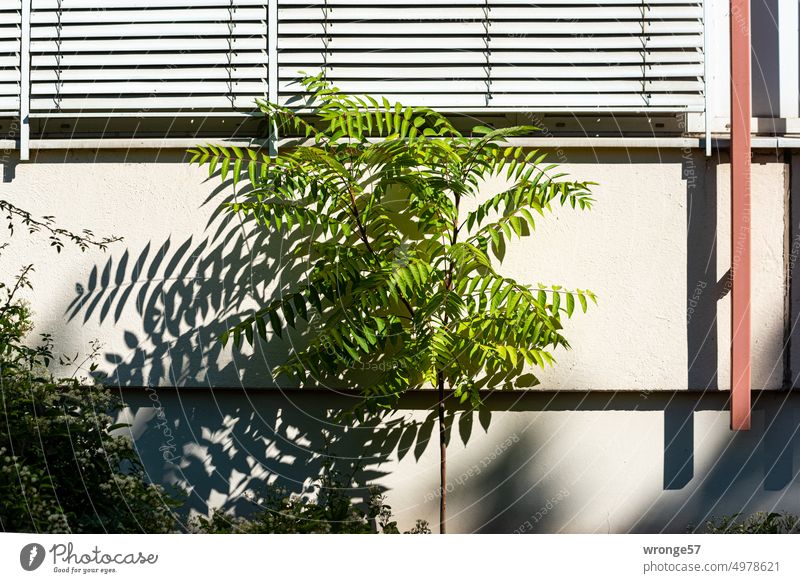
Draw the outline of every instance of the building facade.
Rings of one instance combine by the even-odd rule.
[[[682,532],[713,517],[764,510],[800,512],[800,398],[793,390],[800,372],[799,289],[792,280],[800,252],[800,124],[798,2],[753,0],[752,317],[753,428],[746,433],[729,431],[730,341],[730,206],[728,34],[728,2],[677,0],[404,2],[216,0],[8,0],[0,9],[0,146],[3,169],[0,197],[37,215],[55,215],[61,227],[123,237],[104,253],[66,248],[58,255],[35,237],[14,236],[0,258],[4,278],[30,262],[36,266],[29,298],[38,328],[70,356],[88,354],[97,339],[100,369],[128,403],[127,420],[152,479],[189,488],[191,508],[204,513],[209,505],[246,513],[249,499],[271,482],[299,491],[318,473],[326,450],[342,465],[359,463],[365,479],[384,488],[403,528],[438,512],[438,452],[434,441],[433,392],[409,394],[399,415],[381,424],[344,429],[332,417],[353,402],[348,394],[276,385],[268,371],[292,346],[276,337],[252,350],[221,347],[219,333],[285,284],[275,277],[281,238],[244,231],[217,211],[231,191],[187,163],[186,148],[208,141],[280,149],[284,138],[253,112],[256,98],[299,104],[298,72],[322,72],[344,91],[373,94],[445,110],[460,124],[534,124],[541,131],[516,143],[546,151],[571,177],[597,182],[593,211],[561,209],[541,222],[534,237],[511,246],[501,269],[524,282],[552,282],[596,292],[600,304],[566,325],[572,351],[561,351],[533,390],[492,393],[482,411],[460,411],[450,433],[449,505],[453,532]]]

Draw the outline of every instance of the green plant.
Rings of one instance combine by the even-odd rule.
[[[253,189],[224,206],[232,213],[281,235],[289,248],[286,267],[291,284],[223,336],[222,341],[254,343],[256,337],[268,338],[268,326],[279,337],[287,329],[303,330],[303,342],[275,372],[313,384],[330,381],[360,390],[365,399],[358,413],[392,410],[405,391],[429,387],[437,389],[440,456],[440,531],[445,533],[447,402],[450,397],[476,408],[481,404],[480,389],[528,386],[539,381],[524,368],[553,364],[552,349],[569,346],[560,322],[579,306],[584,311],[595,296],[587,290],[569,291],[559,286],[529,286],[499,274],[491,257],[502,263],[508,243],[533,233],[537,218],[560,204],[582,209],[591,207],[590,183],[567,180],[542,153],[509,144],[509,138],[531,134],[536,128],[523,126],[495,129],[479,126],[463,134],[444,115],[424,107],[407,107],[372,98],[344,95],[319,77],[304,78],[312,114],[262,101],[259,107],[281,131],[301,138],[272,158],[259,150],[210,145],[191,149],[191,162],[207,166],[210,174],[237,183],[248,178]],[[486,179],[505,179],[505,188],[487,198],[481,198]]]
[[[59,252],[63,249],[65,240],[84,251],[92,247],[105,250],[109,244],[120,241],[120,237],[105,237],[97,238],[91,230],[84,229],[80,234],[57,226],[53,216],[34,217],[30,212],[20,208],[6,200],[0,199],[0,212],[5,214],[9,233],[13,236],[16,223],[21,223],[24,228],[28,230],[28,234],[47,233],[50,246]]]
[[[29,308],[16,297],[19,290],[29,285],[30,267],[26,267],[12,287],[0,283],[0,386],[0,501],[0,527],[3,531],[56,533],[107,532],[119,533],[142,532],[165,533],[176,529],[173,509],[179,502],[158,486],[148,483],[137,454],[130,439],[112,433],[122,425],[115,424],[111,415],[123,405],[108,389],[97,385],[83,386],[77,378],[54,379],[46,369],[53,359],[52,340],[45,334],[42,345],[33,348],[24,342],[32,328]]]
[[[370,491],[370,510],[369,514],[373,516],[379,531],[385,534],[399,534],[399,532],[396,521],[392,520],[393,516],[391,507],[386,502],[386,496],[373,487]],[[403,534],[432,534],[427,520],[417,519],[414,526],[409,530],[403,532]]]
[[[704,532],[711,534],[800,534],[800,518],[793,515],[774,512],[758,512],[744,518],[740,512],[729,516],[725,516],[717,520],[708,521],[705,526]]]
[[[189,532],[203,534],[365,534],[373,533],[399,534],[396,522],[392,520],[391,507],[386,504],[385,498],[376,488],[369,488],[366,509],[354,504],[351,495],[353,490],[352,479],[334,471],[328,465],[312,486],[311,491],[302,495],[290,494],[281,488],[267,487],[265,495],[257,501],[260,510],[246,518],[233,516],[220,509],[211,510],[210,516],[196,516],[191,518],[188,525]],[[407,533],[422,534],[430,532],[425,521],[417,521],[417,525]]]

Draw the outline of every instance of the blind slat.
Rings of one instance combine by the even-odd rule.
[[[414,0],[330,0],[324,1],[280,0],[278,7],[278,63],[279,99],[288,103],[306,98],[297,79],[301,72],[320,72],[344,91],[397,98],[408,103],[445,108],[505,107],[517,108],[624,107],[694,109],[703,104],[703,4],[697,0]],[[40,116],[53,112],[182,111],[200,110],[252,111],[255,97],[263,97],[267,87],[267,0],[32,0],[31,85],[32,112]],[[15,111],[19,106],[20,0],[4,0],[0,9],[0,111]]]
[[[31,31],[32,75],[32,111],[37,114],[92,111],[176,111],[218,109],[232,111],[253,111],[256,97],[263,97],[267,79],[267,2],[263,0],[156,0],[128,1],[62,0],[60,4],[49,0],[34,0]]]
[[[20,79],[21,5],[19,0],[1,0],[0,5],[0,112],[18,112],[20,103]]]

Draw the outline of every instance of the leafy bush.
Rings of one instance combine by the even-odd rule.
[[[800,517],[789,514],[758,512],[743,519],[740,513],[707,522],[704,531],[710,534],[800,534]]]
[[[191,519],[188,528],[190,532],[201,534],[367,534],[375,533],[399,534],[396,522],[392,520],[392,512],[383,495],[376,488],[369,488],[366,510],[353,503],[351,481],[327,466],[313,488],[316,497],[291,494],[282,489],[268,486],[265,496],[258,502],[262,509],[248,518],[231,516],[220,509],[212,510],[210,517],[198,516]],[[418,520],[415,527],[405,533],[412,534],[427,534],[431,532],[426,521]]]
[[[122,402],[102,386],[82,386],[78,379],[54,379],[46,368],[53,358],[52,342],[46,334],[42,346],[31,348],[23,342],[32,329],[30,309],[15,297],[21,288],[29,286],[28,276],[32,268],[27,267],[11,287],[0,283],[0,407],[0,502],[0,527],[3,531],[56,533],[133,532],[162,533],[175,531],[176,522],[173,510],[179,502],[159,486],[147,482],[142,465],[130,439],[112,434],[121,425],[115,425],[111,415],[122,407]]]
[[[11,287],[0,283],[0,433],[0,527],[3,531],[55,533],[164,533],[181,531],[175,512],[181,501],[161,486],[149,483],[131,439],[113,433],[124,425],[114,423],[113,416],[124,404],[103,385],[83,385],[78,378],[56,379],[46,369],[53,359],[52,340],[43,334],[43,345],[33,348],[23,342],[32,330],[30,309],[15,297],[20,289],[28,286],[29,266]],[[220,511],[190,520],[186,530],[198,533],[399,533],[390,508],[377,490],[370,489],[365,509],[352,502],[352,477],[333,471],[328,464],[315,485],[315,498],[287,494],[279,489],[269,488],[262,503],[263,510],[249,519],[233,517]],[[409,533],[430,533],[426,521],[419,521]]]

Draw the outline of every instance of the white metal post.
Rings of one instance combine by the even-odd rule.
[[[20,160],[27,161],[30,157],[30,44],[31,0],[22,0],[21,7],[21,35],[20,58],[20,102],[19,106],[20,128],[20,140],[19,144]]]
[[[711,0],[703,0],[703,56],[704,74],[704,120],[705,142],[705,153],[708,158],[712,155],[711,130],[712,118],[710,109],[711,103],[710,89],[712,85],[709,79],[710,69],[709,65],[710,61],[709,49],[711,45],[709,37],[709,30],[711,25],[710,6]]]
[[[274,103],[278,102],[279,94],[278,39],[278,0],[269,0],[267,7],[267,42],[268,64],[268,101]],[[278,151],[278,129],[274,119],[269,120],[270,125],[269,152],[269,156],[276,156]]]

